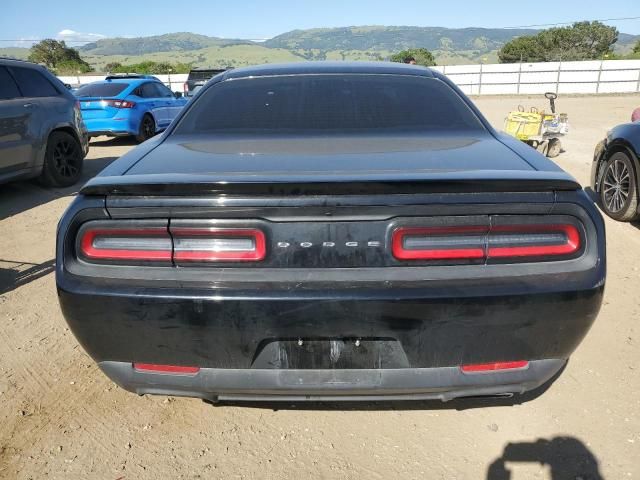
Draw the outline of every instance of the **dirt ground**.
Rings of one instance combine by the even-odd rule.
[[[0,185],[0,478],[17,479],[276,478],[307,478],[536,479],[640,478],[640,301],[637,294],[640,277],[640,233],[637,226],[607,220],[609,272],[604,305],[597,321],[558,381],[540,397],[526,404],[467,408],[477,404],[401,403],[365,404],[212,406],[196,399],[138,396],[125,392],[110,382],[83,351],[69,331],[57,305],[53,269],[56,223],[77,189],[46,190],[31,182]],[[611,126],[628,120],[632,109],[640,105],[640,95],[559,98],[559,108],[568,113],[573,127],[557,162],[586,186],[594,146]],[[89,177],[133,146],[126,141],[100,139],[92,143],[85,176]],[[534,98],[495,97],[474,99],[493,124],[500,128],[505,114],[519,103],[545,105],[542,96]]]

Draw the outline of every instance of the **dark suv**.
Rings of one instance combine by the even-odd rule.
[[[220,73],[221,73],[227,70],[225,69],[197,68],[190,70],[187,80],[184,85],[184,97],[192,97],[209,80]]]
[[[0,184],[11,180],[38,177],[44,185],[59,187],[70,186],[78,181],[82,172],[83,161],[88,151],[88,141],[87,132],[82,119],[78,102],[70,91],[52,74],[46,68],[30,62],[0,58]]]

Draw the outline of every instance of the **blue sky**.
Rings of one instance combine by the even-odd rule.
[[[220,1],[194,0],[187,2],[156,0],[152,1],[92,0],[1,0],[0,46],[16,45],[20,39],[61,38],[71,42],[94,39],[104,36],[141,36],[184,31],[229,38],[264,39],[294,29],[359,25],[401,25],[463,27],[506,27],[574,21],[585,19],[602,19],[640,16],[640,0],[608,0],[604,2],[589,0],[537,0],[533,2],[513,0],[452,0],[448,1],[416,0],[320,0]],[[622,32],[640,35],[640,19],[610,22]],[[535,8],[523,8],[516,5],[535,5]]]

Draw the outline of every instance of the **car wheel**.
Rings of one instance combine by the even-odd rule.
[[[47,144],[43,168],[40,178],[41,183],[46,186],[55,187],[66,187],[75,184],[79,179],[82,173],[83,163],[83,156],[81,147],[76,138],[65,132],[53,132],[49,137]]]
[[[556,138],[554,138],[549,140],[549,143],[548,148],[546,154],[548,158],[554,158],[558,156],[561,152],[562,145],[560,140]]]
[[[136,138],[137,142],[141,143],[152,137],[156,135],[156,126],[153,118],[150,114],[145,114],[141,122],[139,132]]]
[[[600,184],[600,195],[601,205],[606,214],[612,218],[619,221],[631,221],[637,216],[638,198],[635,171],[631,158],[626,154],[622,152],[616,152],[609,159],[605,165]]]

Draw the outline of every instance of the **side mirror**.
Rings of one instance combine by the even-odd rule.
[[[64,83],[65,88],[69,90],[72,90],[72,86],[70,84],[66,83]]]
[[[182,92],[174,92],[174,97],[177,98],[182,98],[183,96]]]

